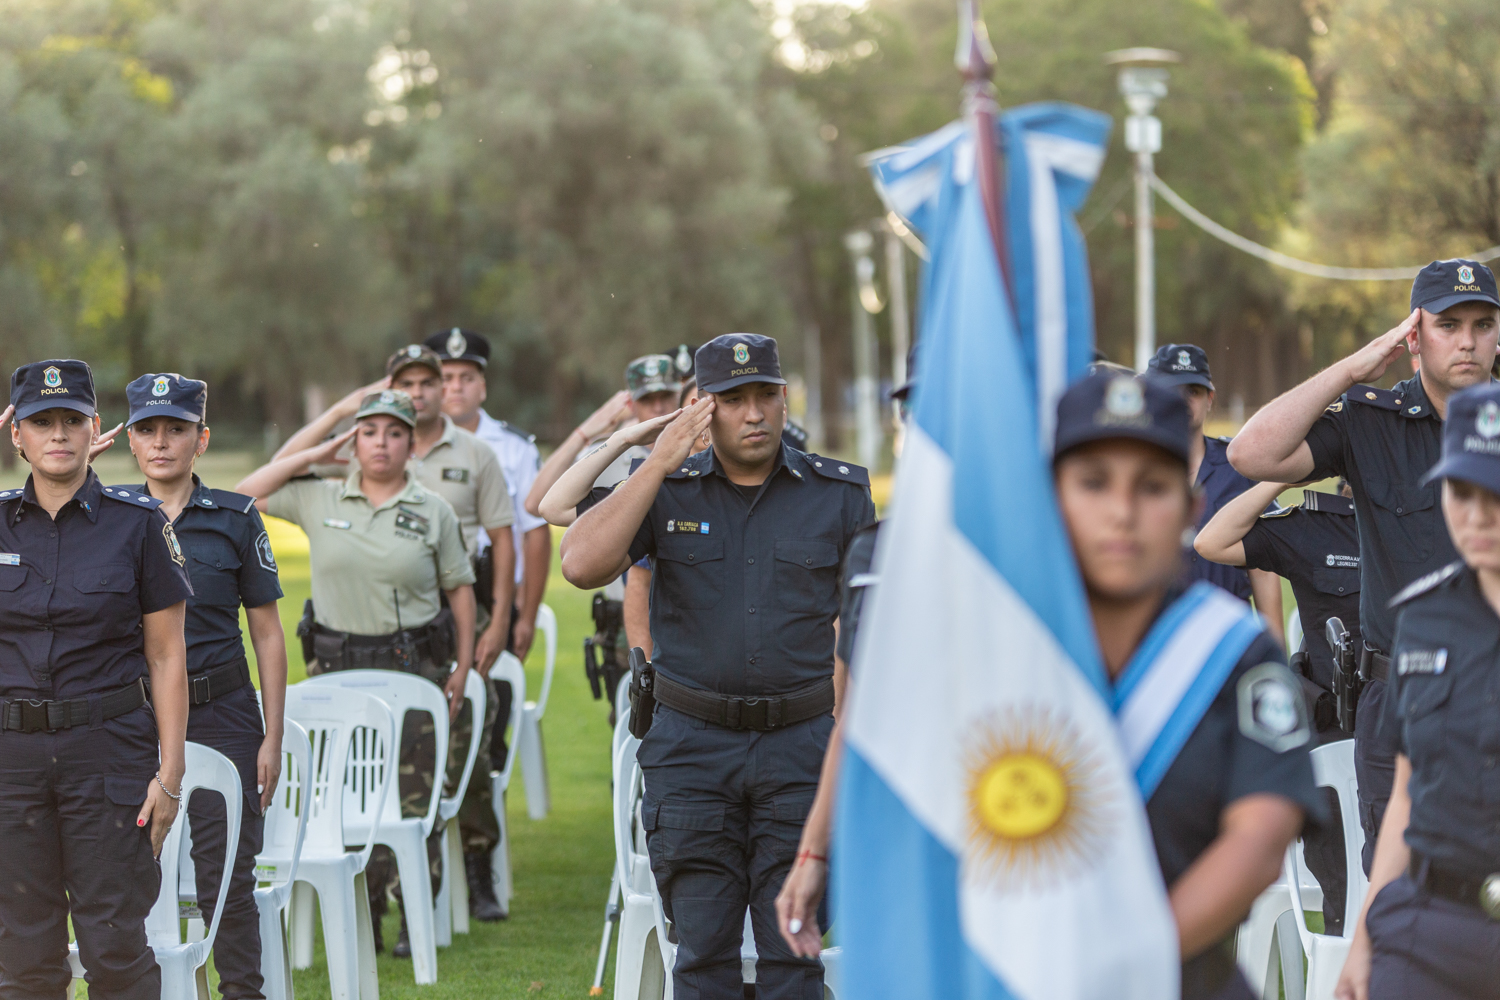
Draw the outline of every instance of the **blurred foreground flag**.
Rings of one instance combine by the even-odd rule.
[[[873,159],[872,170],[886,203],[914,227],[929,247],[913,414],[876,563],[881,582],[863,619],[853,671],[858,683],[848,719],[835,848],[837,924],[849,997],[951,1000],[1171,1000],[1180,993],[1176,934],[1133,771],[1122,749],[1079,578],[1053,496],[1050,463],[1041,445],[1057,395],[1088,363],[1093,337],[1086,256],[1071,214],[1081,205],[1102,161],[1109,120],[1096,112],[1043,104],[1008,112],[997,123],[1006,162],[1006,214],[1017,302],[1008,301],[977,184],[973,130],[962,122]]]

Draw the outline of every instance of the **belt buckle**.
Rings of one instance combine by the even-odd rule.
[[[767,720],[767,714],[766,707],[769,699],[753,696],[741,699],[742,710],[741,719],[744,729],[764,730]],[[757,725],[757,713],[759,725]]]
[[[50,726],[48,708],[49,702],[37,699],[24,699],[16,702],[20,710],[20,732],[25,733],[32,733],[40,731],[50,732],[54,731]]]
[[[211,701],[211,687],[208,676],[203,674],[191,677],[191,704],[203,704]]]
[[[1500,873],[1492,873],[1483,880],[1478,894],[1480,906],[1488,916],[1493,919],[1500,920]]]

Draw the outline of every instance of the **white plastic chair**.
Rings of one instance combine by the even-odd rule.
[[[446,695],[438,685],[420,676],[392,670],[345,670],[319,675],[302,683],[315,688],[336,688],[342,691],[361,691],[384,701],[401,729],[408,711],[424,712],[432,716],[435,728],[435,767],[431,795],[424,816],[402,817],[400,796],[387,796],[380,811],[369,807],[375,804],[346,784],[344,799],[346,835],[358,839],[366,835],[369,824],[375,825],[375,842],[389,848],[395,857],[399,874],[416,984],[423,985],[437,982],[435,911],[426,843],[437,821],[449,741],[449,713]],[[399,758],[399,742],[390,754],[392,760]],[[384,747],[374,751],[384,757]]]
[[[1309,1000],[1332,1000],[1339,975],[1349,952],[1359,915],[1369,888],[1362,866],[1361,855],[1364,844],[1363,828],[1359,825],[1353,740],[1346,740],[1315,748],[1311,753],[1316,784],[1334,789],[1339,801],[1344,837],[1347,886],[1342,936],[1312,933],[1307,927],[1305,919],[1295,919],[1296,940],[1300,943],[1302,954],[1295,955],[1295,962],[1282,965],[1282,979],[1287,982],[1287,997],[1293,998],[1293,986],[1302,986],[1302,956],[1306,956],[1305,992],[1298,992]],[[1304,863],[1295,844],[1287,852],[1282,880],[1293,903],[1293,913],[1299,916],[1307,909],[1302,890]]]
[[[294,969],[310,968],[313,954],[312,909],[314,891],[319,903],[332,1000],[378,1000],[379,992],[367,885],[364,873],[375,842],[375,827],[367,823],[361,833],[364,844],[358,851],[346,851],[345,798],[352,795],[366,799],[366,812],[381,815],[398,771],[395,720],[382,700],[357,690],[340,691],[304,683],[286,689],[286,720],[300,725],[309,737],[313,763],[299,789],[299,807],[307,813],[305,840],[297,857],[288,932]],[[296,841],[286,835],[287,814],[275,809],[268,819],[265,847],[257,859],[257,867],[290,871]]]
[[[517,742],[512,742],[512,752],[508,754],[503,770],[490,772],[492,803],[499,831],[499,840],[492,854],[492,881],[500,910],[508,916],[513,887],[505,797],[518,756]],[[510,715],[507,720],[496,720],[495,726],[507,725],[513,735],[519,733],[525,702],[526,681],[524,668],[518,659],[510,652],[503,652],[491,669],[491,680],[511,683],[513,695]]]
[[[616,879],[622,890],[616,959],[614,1000],[661,1000],[672,995],[671,971],[676,949],[670,942],[655,897],[654,879],[639,826],[639,805],[643,792],[640,769],[635,757],[640,742],[626,732],[620,741],[613,760],[614,784],[613,822],[616,851]],[[628,712],[618,717],[621,729],[627,724]]]
[[[1295,607],[1288,613],[1285,631],[1287,649],[1289,657],[1297,653],[1302,645],[1304,637],[1300,615]]]
[[[532,820],[542,820],[550,813],[550,786],[541,724],[545,713],[555,668],[557,641],[557,626],[555,614],[546,604],[539,606],[536,622],[536,630],[544,638],[545,662],[542,684],[537,701],[526,701],[515,740],[526,793],[528,814]]]
[[[290,901],[310,815],[307,790],[312,769],[311,746],[306,732],[297,722],[287,719],[284,724],[282,775],[265,815],[262,855],[270,853],[290,857],[286,866],[256,864],[256,879],[271,884],[256,889],[254,894],[259,913],[261,952],[262,991],[268,1000],[294,1000],[290,951],[285,925],[284,915]]]
[[[161,1000],[210,1000],[205,966],[218,929],[229,890],[238,845],[243,806],[241,781],[233,764],[220,753],[198,743],[185,743],[185,771],[180,790],[183,803],[163,843],[159,859],[163,876],[158,897],[146,919],[147,937],[162,972]],[[217,792],[225,799],[227,827],[225,844],[226,856],[214,913],[201,940],[184,942],[179,911],[179,869],[188,852],[185,848],[189,837],[186,803],[197,789]],[[69,960],[75,980],[85,975],[76,941],[69,948]]]
[[[437,823],[443,828],[442,862],[442,876],[438,893],[435,899],[435,933],[437,947],[450,947],[454,933],[469,933],[468,892],[464,871],[463,846],[458,817],[480,750],[483,721],[487,710],[488,684],[472,669],[466,677],[465,699],[469,706],[473,724],[464,765],[453,796],[445,796],[440,800]],[[440,787],[446,788],[447,776]]]

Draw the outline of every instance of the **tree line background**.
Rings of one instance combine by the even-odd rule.
[[[456,324],[491,336],[490,410],[553,440],[617,386],[629,357],[742,329],[778,336],[787,369],[802,371],[808,336],[819,340],[828,444],[839,447],[850,383],[851,266],[842,235],[882,214],[858,156],[937,128],[958,114],[954,5],[946,0],[870,0],[866,6],[769,0],[0,0],[0,368],[52,355],[86,358],[117,410],[127,380],[146,370],[177,370],[210,380],[214,429],[246,442],[291,433],[310,401],[373,379],[389,350]],[[1317,262],[1358,266],[1412,265],[1500,243],[1500,3],[1477,0],[986,0],[1002,104],[1058,98],[1124,115],[1105,51],[1142,44],[1177,49],[1157,171],[1190,202],[1235,231]],[[1209,349],[1223,411],[1252,408],[1404,315],[1407,285],[1297,279],[1215,242],[1157,203],[1158,341],[1193,340]],[[1130,361],[1133,312],[1129,161],[1117,127],[1103,174],[1080,220],[1091,246],[1100,347],[1117,360]]]

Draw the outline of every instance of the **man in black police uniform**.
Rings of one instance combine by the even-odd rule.
[[[837,568],[856,530],[874,518],[866,469],[786,447],[780,437],[787,409],[774,339],[748,334],[729,334],[703,345],[695,356],[702,397],[665,427],[647,461],[617,488],[594,501],[562,540],[562,573],[578,587],[595,588],[647,554],[655,561],[650,607],[654,651],[656,718],[637,755],[647,777],[643,813],[654,874],[679,940],[673,987],[678,999],[742,997],[740,950],[745,911],[749,905],[758,950],[757,995],[764,1000],[814,1000],[823,994],[821,965],[792,955],[777,930],[774,900],[794,857],[834,720],[834,635],[838,604]],[[710,429],[713,447],[689,457],[693,439]]]
[[[1161,346],[1148,364],[1146,375],[1161,384],[1177,387],[1188,405],[1191,431],[1188,474],[1205,499],[1197,526],[1200,531],[1224,505],[1254,485],[1231,466],[1226,454],[1230,438],[1206,436],[1202,429],[1217,397],[1204,349],[1192,344],[1170,344]],[[1282,636],[1282,609],[1280,581],[1272,574],[1209,562],[1191,548],[1187,551],[1188,579],[1208,581],[1249,602],[1253,596],[1257,610],[1266,617],[1274,635]]]
[[[283,596],[270,542],[253,497],[207,487],[192,470],[190,457],[172,455],[171,431],[184,431],[206,448],[207,383],[171,373],[141,375],[126,387],[129,415],[126,425],[131,447],[143,467],[154,460],[164,467],[130,490],[162,500],[186,556],[194,593],[188,600],[184,629],[187,649],[190,705],[187,738],[224,754],[239,772],[244,798],[239,843],[230,886],[213,952],[221,995],[228,1000],[263,997],[258,906],[255,901],[255,859],[262,847],[264,812],[279,772],[287,654],[276,602]],[[188,801],[199,908],[207,915],[213,913],[221,882],[227,817],[221,796],[201,791]],[[240,627],[240,606],[246,610],[271,726],[265,726],[250,675]]]
[[[1394,616],[1387,607],[1392,597],[1412,580],[1452,562],[1456,555],[1440,515],[1437,484],[1423,484],[1422,477],[1440,458],[1442,423],[1451,394],[1489,379],[1495,359],[1500,306],[1493,273],[1478,262],[1459,259],[1431,262],[1414,280],[1410,301],[1412,312],[1401,324],[1267,405],[1251,418],[1229,447],[1230,462],[1243,474],[1262,481],[1295,482],[1343,475],[1353,486],[1361,553],[1361,676],[1367,679],[1356,716],[1356,758],[1362,823],[1368,843],[1375,841],[1393,780],[1395,751],[1391,735],[1377,730],[1394,632]],[[1364,384],[1381,378],[1391,363],[1406,351],[1420,358],[1420,372],[1387,391]]]

